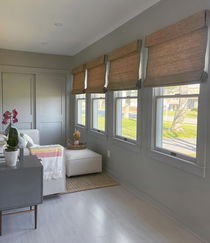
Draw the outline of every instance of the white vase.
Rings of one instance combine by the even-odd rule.
[[[18,158],[19,150],[13,151],[6,151],[5,149],[4,153],[5,159],[5,163],[6,161],[7,166],[11,167],[15,167],[17,163]]]
[[[79,140],[75,140],[74,143],[74,145],[79,145]]]

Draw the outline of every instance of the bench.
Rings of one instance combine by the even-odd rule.
[[[68,177],[78,175],[88,174],[93,173],[102,172],[102,156],[99,154],[88,149],[78,150],[70,150],[66,149],[64,153],[66,166],[66,174]]]

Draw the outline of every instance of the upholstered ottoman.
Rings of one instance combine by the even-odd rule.
[[[93,173],[100,172],[102,171],[102,156],[99,154],[88,149],[78,150],[70,150],[66,149],[64,153],[65,155],[66,170],[66,174],[68,177],[78,175]]]

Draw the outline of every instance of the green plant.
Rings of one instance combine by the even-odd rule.
[[[14,108],[11,112],[9,111],[5,111],[3,115],[2,125],[6,125],[9,123],[9,124],[5,131],[5,135],[8,135],[8,137],[6,151],[16,151],[18,148],[19,139],[18,137],[18,133],[17,129],[12,126],[12,124],[19,122],[18,121],[17,117],[18,113]]]
[[[10,152],[12,151],[16,151],[18,148],[19,139],[18,138],[18,132],[16,128],[12,127],[10,127],[9,132],[7,143],[7,146],[6,151]]]

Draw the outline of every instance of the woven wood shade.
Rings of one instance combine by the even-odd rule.
[[[72,70],[73,80],[73,87],[72,94],[80,94],[84,93],[85,83],[85,67],[86,66],[82,65],[78,67],[77,67]]]
[[[108,54],[108,59],[110,62],[110,68],[108,80],[109,80],[108,89],[109,90],[127,90],[136,89],[138,88],[139,74],[140,53],[141,47],[141,41],[140,40],[133,42],[126,45]]]
[[[148,47],[148,55],[147,74],[144,82],[144,86],[151,86],[153,87],[158,86],[177,85],[181,84],[198,83],[202,81],[206,76],[204,72],[206,47],[207,43],[207,28],[209,12],[207,11],[202,11],[177,23],[165,28],[146,37],[145,46]]]
[[[105,91],[104,84],[105,86],[106,63],[105,65],[105,56],[102,56],[90,61],[86,64],[86,66],[88,71],[87,80],[87,87],[86,92],[89,93],[104,93]]]

